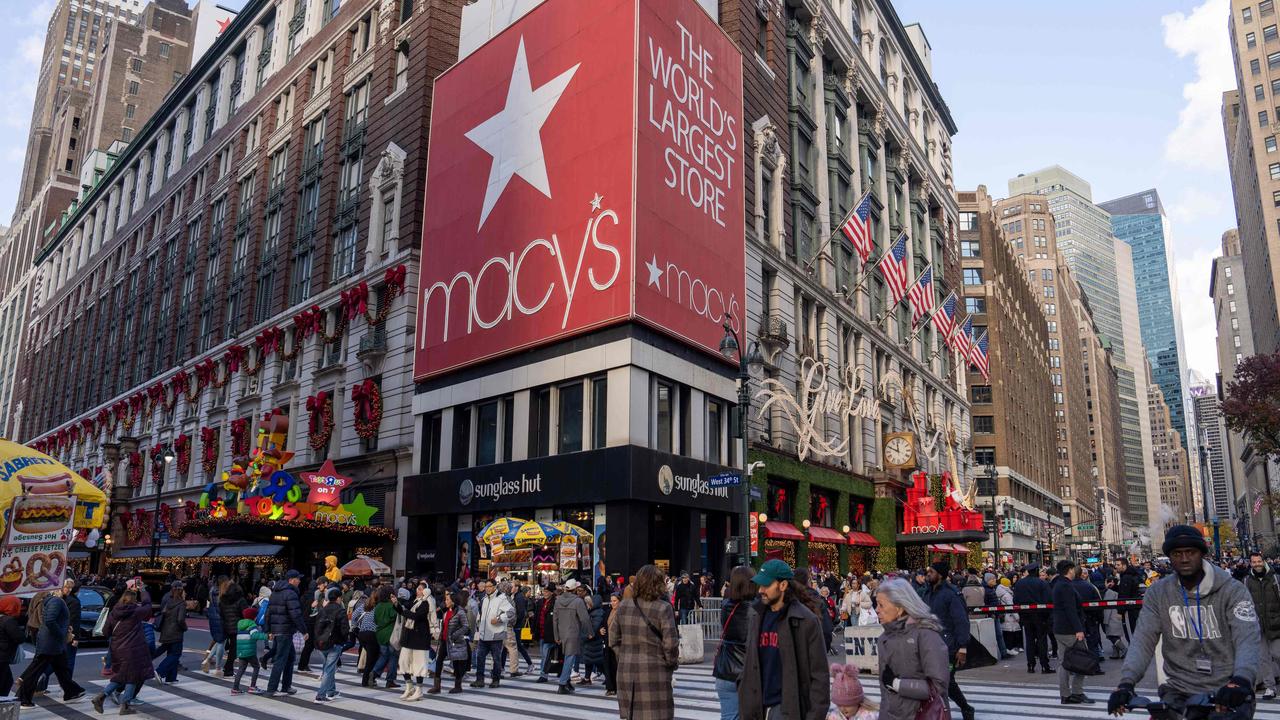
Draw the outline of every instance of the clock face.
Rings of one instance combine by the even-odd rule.
[[[911,458],[912,454],[911,441],[907,438],[899,436],[891,438],[886,442],[885,449],[886,460],[893,465],[906,465]]]

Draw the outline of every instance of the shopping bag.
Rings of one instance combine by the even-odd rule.
[[[305,640],[303,634],[299,632],[295,632],[292,637],[292,641],[295,652],[300,654],[305,644]]]
[[[558,645],[553,645],[548,648],[546,668],[547,674],[551,676],[559,676],[563,669],[564,658],[562,648]]]

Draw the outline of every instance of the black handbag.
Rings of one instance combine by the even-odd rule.
[[[713,677],[724,680],[736,681],[740,678],[744,664],[745,644],[740,642],[726,639],[727,628],[741,603],[736,603],[732,609],[722,628],[721,641],[716,653],[713,666]]]
[[[564,660],[563,651],[559,645],[552,645],[548,647],[547,654],[546,670],[548,675],[557,676],[562,672]]]
[[[1090,650],[1084,642],[1078,641],[1073,645],[1066,649],[1062,656],[1061,665],[1070,673],[1082,675],[1094,675],[1100,671],[1100,663],[1098,657]]]

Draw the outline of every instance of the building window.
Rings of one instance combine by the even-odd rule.
[[[1246,42],[1247,48],[1251,49],[1256,47],[1256,33],[1250,32],[1246,34]]]
[[[655,437],[652,446],[660,451],[669,453],[673,452],[674,410],[675,400],[675,389],[673,385],[662,381],[657,381],[655,391]]]
[[[725,416],[724,407],[720,402],[708,399],[705,436],[706,440],[706,458],[707,462],[718,464],[722,463],[723,421]]]
[[[131,141],[133,137],[133,129],[128,127],[122,127],[121,140],[127,143]]]
[[[1262,0],[1258,7],[1260,16],[1265,17],[1269,16],[1274,12],[1273,5],[1273,0]]]
[[[607,384],[607,377],[600,376],[591,380],[591,416],[592,428],[591,445],[592,449],[605,448],[607,441],[608,389]]]
[[[499,407],[497,400],[479,405],[477,409],[477,438],[476,461],[477,466],[488,465],[497,462]]]
[[[961,212],[959,215],[959,229],[962,231],[971,231],[978,230],[978,216],[976,212]]]
[[[558,387],[558,419],[559,423],[558,453],[570,453],[582,450],[583,444],[583,384],[578,382]]]
[[[975,385],[971,387],[971,398],[973,403],[992,403],[992,389],[990,385]]]
[[[1280,180],[1280,163],[1271,163],[1268,168],[1270,179],[1273,180]]]
[[[1270,42],[1277,39],[1277,26],[1274,24],[1264,28],[1263,35],[1264,42]]]
[[[995,464],[995,447],[974,447],[974,462],[975,466],[986,466]]]
[[[1260,85],[1255,85],[1254,90],[1255,100],[1262,101],[1265,97],[1265,91],[1264,86],[1259,84]]]
[[[963,268],[963,284],[971,286],[982,285],[983,281],[981,268]]]
[[[1229,302],[1229,304],[1230,312],[1234,314],[1235,313],[1237,312],[1236,302],[1233,300]]]
[[[981,314],[986,313],[985,297],[965,297],[965,306],[967,314]]]
[[[1253,15],[1252,8],[1248,7],[1242,8],[1242,19],[1244,24],[1252,23],[1253,19]]]
[[[1256,75],[1260,74],[1260,62],[1257,58],[1250,60],[1249,64],[1250,68],[1251,74]]]
[[[1234,294],[1234,287],[1233,283],[1229,283],[1227,286],[1227,292],[1229,296],[1233,296]]]
[[[407,72],[409,64],[409,43],[405,41],[399,44],[396,55],[394,92],[398,93],[407,89]]]
[[[451,469],[458,469],[470,467],[471,427],[471,406],[466,406],[454,408],[453,417],[453,430],[451,454]]]
[[[414,0],[400,0],[400,20],[401,24],[407,22],[412,16],[413,12]]]
[[[1057,333],[1058,329],[1057,322],[1055,321],[1047,321],[1047,329],[1049,333]]]
[[[960,245],[962,257],[975,258],[980,257],[980,243],[975,240],[961,240]]]
[[[1277,146],[1276,136],[1272,135],[1265,138],[1264,142],[1266,150],[1269,153],[1276,152]]]
[[[550,454],[550,444],[551,400],[549,387],[542,387],[530,390],[528,445],[528,457],[532,458],[543,457]]]
[[[422,456],[419,470],[424,473],[431,472],[437,472],[441,469],[440,458],[442,413],[436,412],[425,417],[423,423]]]
[[[1280,51],[1267,54],[1267,58],[1268,67],[1272,69],[1280,66]]]
[[[139,91],[139,83],[136,81],[129,81],[127,86],[128,90],[127,91],[129,95],[137,95]]]
[[[1241,339],[1239,335],[1233,335],[1233,345],[1237,348],[1241,347]]]
[[[158,49],[159,57],[167,59],[171,56],[172,44],[165,42],[158,42]]]
[[[1264,110],[1258,112],[1258,123],[1260,127],[1265,127],[1269,125],[1268,118],[1268,111]]]
[[[371,16],[365,16],[357,25],[355,29],[351,31],[351,61],[354,62],[360,58],[369,50],[370,44],[371,22]]]
[[[972,419],[973,431],[976,433],[989,434],[994,433],[994,416],[976,415]]]
[[[1231,320],[1231,327],[1233,331],[1239,331],[1239,323],[1238,318],[1233,317]]]

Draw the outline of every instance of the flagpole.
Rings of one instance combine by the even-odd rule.
[[[804,270],[809,271],[812,267],[813,263],[820,257],[833,240],[842,233],[842,228],[866,199],[870,192],[868,190],[852,207],[836,227],[835,231],[831,233],[818,250],[804,265]]]
[[[921,330],[929,324],[936,313],[941,309],[941,304],[932,310],[919,324],[914,327],[912,332],[907,341],[908,343],[914,340],[918,335]]]
[[[903,232],[898,237],[893,240],[877,258],[873,261],[864,262],[861,267],[862,277],[851,291],[851,295],[860,290],[870,274],[867,270],[868,265],[873,266],[877,265],[892,249],[899,239],[907,233]]]

